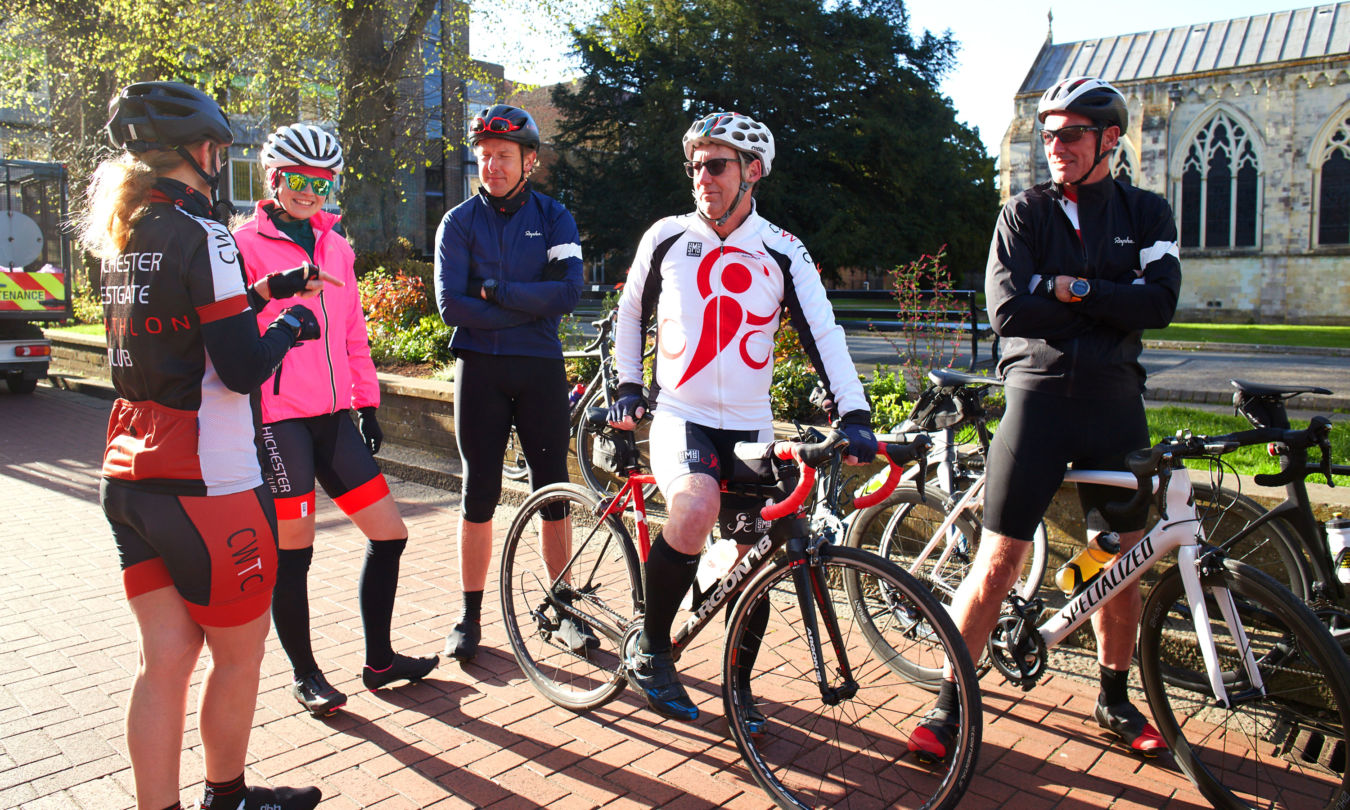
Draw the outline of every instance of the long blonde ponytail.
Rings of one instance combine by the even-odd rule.
[[[89,252],[102,259],[114,258],[125,248],[135,224],[143,214],[152,186],[160,175],[181,165],[185,160],[177,152],[165,150],[153,150],[138,154],[124,153],[118,157],[103,161],[94,172],[86,193],[86,205],[76,224],[79,243]]]

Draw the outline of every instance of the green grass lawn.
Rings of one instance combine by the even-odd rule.
[[[1244,417],[1177,406],[1166,406],[1147,409],[1151,440],[1155,443],[1165,436],[1174,436],[1178,430],[1187,429],[1198,435],[1214,435],[1250,429],[1251,425]],[[1279,473],[1278,459],[1269,455],[1263,445],[1243,448],[1223,456],[1224,461],[1233,466],[1239,474]],[[1332,458],[1335,463],[1347,463],[1350,459],[1350,425],[1333,417],[1333,428],[1331,434]],[[1350,485],[1350,476],[1334,476],[1336,486]],[[1312,483],[1325,483],[1325,478],[1319,475],[1308,479]],[[1310,461],[1318,461],[1319,455],[1315,450],[1310,452]],[[1299,420],[1293,420],[1296,428],[1306,427],[1306,423]],[[1204,469],[1206,462],[1194,462],[1190,465]]]
[[[45,331],[60,333],[69,333],[87,335],[96,335],[101,336],[105,334],[105,328],[103,323],[92,323],[58,327],[48,327]]]
[[[1149,330],[1144,333],[1145,340],[1174,340],[1178,341],[1236,343],[1288,346],[1301,346],[1350,348],[1350,326],[1229,324],[1175,323],[1162,330]]]

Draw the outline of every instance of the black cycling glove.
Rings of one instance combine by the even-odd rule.
[[[306,306],[298,304],[284,309],[272,324],[285,330],[292,337],[293,345],[297,345],[306,340],[315,340],[321,338],[321,330],[319,322],[315,316]]]
[[[842,416],[839,427],[849,440],[849,454],[855,457],[861,463],[866,464],[874,461],[877,451],[877,442],[872,430],[870,411],[856,410]]]
[[[643,394],[630,394],[620,395],[610,406],[606,419],[611,423],[623,422],[627,418],[631,418],[636,422],[648,409],[648,404]]]
[[[270,298],[276,300],[287,298],[305,291],[308,281],[319,278],[319,269],[316,265],[306,262],[300,266],[284,271],[269,274],[262,280],[266,282]]]
[[[383,434],[376,417],[376,407],[372,406],[358,408],[358,428],[367,448],[372,455],[376,455],[382,445]]]

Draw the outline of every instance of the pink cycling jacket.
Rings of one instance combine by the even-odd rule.
[[[309,219],[315,235],[315,263],[326,272],[345,282],[343,288],[328,284],[316,298],[270,301],[257,315],[260,330],[266,328],[285,307],[301,302],[314,312],[322,329],[322,340],[306,342],[292,349],[275,375],[262,385],[262,418],[265,423],[326,414],[354,408],[380,405],[380,395],[354,271],[354,251],[346,239],[336,228],[341,218],[322,210]],[[291,269],[310,259],[303,248],[277,229],[266,211],[275,201],[259,201],[253,217],[233,232],[243,257],[247,278],[250,284],[268,274]]]

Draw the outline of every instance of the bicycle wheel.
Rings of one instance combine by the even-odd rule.
[[[503,547],[500,577],[502,612],[511,649],[524,674],[537,689],[557,705],[576,711],[593,709],[616,697],[625,685],[621,672],[622,635],[637,615],[641,579],[637,553],[622,522],[614,516],[601,520],[598,496],[575,484],[561,483],[542,488],[529,497],[512,520]],[[569,646],[562,622],[567,619],[584,623],[594,635],[594,645]],[[543,539],[546,521],[561,527],[549,536],[554,545],[546,550]],[[561,522],[543,520],[545,516],[567,515]]]
[[[978,511],[968,509],[957,516],[947,534],[922,562],[918,557],[936,534],[954,503],[940,488],[926,487],[923,499],[911,485],[903,484],[884,501],[855,513],[845,538],[845,545],[875,553],[895,563],[927,584],[944,604],[949,604],[956,589],[965,577],[976,554],[981,534]],[[1044,576],[1046,561],[1046,545],[1043,524],[1038,529],[1018,590],[1027,599],[1036,591]],[[949,547],[951,553],[942,559]]]
[[[525,480],[528,475],[528,468],[521,444],[515,427],[513,424],[509,434],[503,461],[503,473],[506,478],[515,481]]]
[[[586,422],[583,409],[582,417],[578,422],[576,430],[576,452],[579,470],[585,483],[594,491],[603,495],[611,495],[617,493],[626,481],[621,474],[611,472],[596,464],[593,455],[593,443],[596,432]],[[641,421],[635,430],[639,464],[644,469],[650,470],[650,456],[649,449],[651,419]],[[587,396],[584,408],[599,407],[604,405],[603,391],[597,390]],[[649,503],[660,495],[655,485],[649,485],[643,489],[644,499]]]
[[[1217,489],[1207,482],[1197,482],[1193,484],[1196,511],[1204,527],[1207,542],[1222,549],[1228,558],[1240,560],[1265,572],[1286,587],[1296,596],[1305,601],[1311,599],[1311,583],[1314,579],[1294,529],[1279,519],[1242,533],[1255,521],[1266,513],[1267,509],[1251,498],[1224,488]]]
[[[731,733],[755,779],[780,806],[792,808],[955,807],[968,786],[978,756],[982,730],[981,702],[976,676],[966,648],[949,617],[928,590],[894,564],[856,549],[826,546],[809,570],[817,580],[806,600],[815,618],[804,616],[791,566],[783,559],[753,581],[738,600],[729,627],[723,666],[723,701]],[[954,663],[963,721],[948,759],[934,766],[921,765],[908,755],[908,739],[933,699],[931,693],[899,672],[887,659],[897,653],[924,666],[940,668],[945,657]],[[867,606],[847,597],[833,584],[852,577],[890,594],[916,618],[908,631],[888,626],[883,645],[872,645],[863,629]],[[823,665],[830,682],[822,687],[817,678],[806,627],[809,620],[818,628]],[[750,735],[747,711],[756,704],[768,721],[766,732],[757,738]],[[767,622],[756,628],[753,617],[767,605]],[[829,616],[834,616],[837,634],[832,634]]]
[[[1345,768],[1345,730],[1350,719],[1350,663],[1308,607],[1262,571],[1233,560],[1225,560],[1221,569],[1201,576],[1209,622],[1220,659],[1229,706],[1216,706],[1197,644],[1194,620],[1177,566],[1162,574],[1144,606],[1140,640],[1141,677],[1157,727],[1183,771],[1216,808],[1340,808],[1350,801]],[[1264,694],[1254,688],[1239,655],[1239,644],[1218,608],[1225,593],[1231,593],[1241,625],[1264,684]]]

